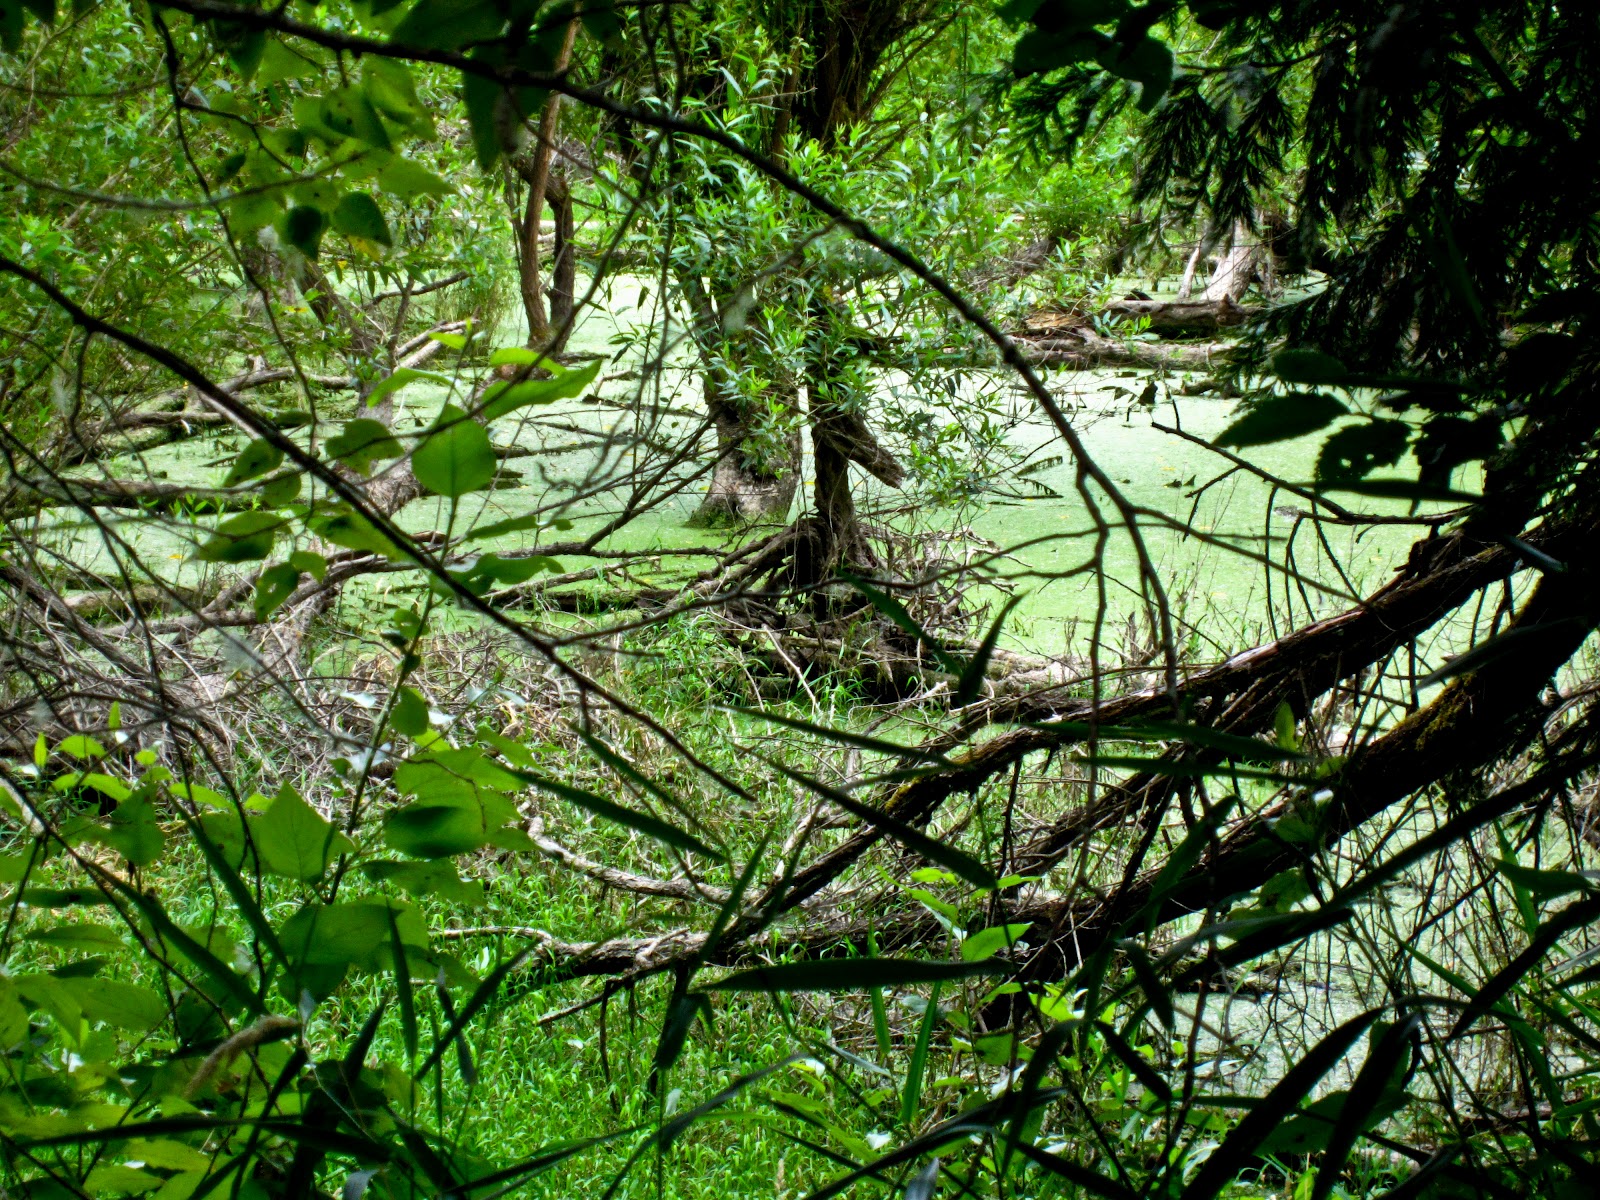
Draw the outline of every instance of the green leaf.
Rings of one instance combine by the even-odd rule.
[[[427,109],[420,99],[409,67],[401,60],[368,56],[363,63],[363,88],[371,104],[384,116],[423,138],[434,136],[434,124]]]
[[[223,487],[232,487],[276,469],[282,464],[284,457],[283,451],[265,439],[255,439],[250,442],[238,456],[223,481]]]
[[[124,950],[126,946],[121,933],[110,926],[87,923],[71,923],[33,931],[24,935],[25,940],[64,950],[76,950],[88,953],[106,953]]]
[[[1340,360],[1319,350],[1306,348],[1290,348],[1279,351],[1271,360],[1271,368],[1278,377],[1286,382],[1315,386],[1339,384],[1347,379],[1348,371]]]
[[[256,847],[266,869],[272,873],[305,882],[312,882],[321,878],[329,864],[338,856],[356,849],[354,843],[311,806],[291,787],[284,785],[265,814],[254,823],[253,831]]]
[[[341,234],[386,246],[392,246],[392,237],[382,213],[377,204],[370,195],[364,192],[349,192],[341,199],[332,215],[332,226]]]
[[[373,462],[382,459],[399,458],[405,451],[383,422],[368,418],[357,418],[345,422],[341,433],[327,440],[325,450],[330,460],[342,463],[363,476],[369,473]],[[382,388],[392,383],[400,371],[378,386]],[[367,397],[369,401],[378,394],[376,390]],[[387,390],[403,385],[403,381]]]
[[[81,761],[94,761],[104,757],[107,752],[104,746],[96,739],[88,735],[74,734],[64,738],[56,745],[57,752]]]
[[[591,793],[530,772],[507,768],[508,772],[526,784],[551,793],[606,820],[635,830],[647,836],[684,851],[698,854],[723,862],[725,856],[692,835],[656,817],[618,804]]]
[[[92,834],[93,839],[115,850],[134,866],[143,866],[155,861],[165,848],[165,836],[161,830],[153,804],[142,789],[120,801],[117,807]]]
[[[1285,396],[1274,396],[1255,402],[1244,415],[1229,426],[1212,441],[1218,447],[1244,447],[1267,444],[1299,437],[1322,429],[1349,411],[1345,404],[1325,393],[1296,393]]]
[[[118,980],[94,977],[61,980],[72,992],[85,1018],[92,1022],[101,1022],[122,1029],[143,1033],[161,1026],[168,1018],[168,1007],[162,996],[151,989]]]
[[[412,465],[416,477],[423,487],[439,495],[453,499],[488,486],[496,473],[498,462],[486,431],[453,405],[445,405],[438,421],[413,454]]]
[[[1022,596],[1013,596],[999,613],[973,657],[962,672],[955,688],[953,702],[956,707],[965,707],[976,699],[985,678],[989,662],[996,647],[1005,619],[1022,600]]]
[[[1174,76],[1176,64],[1172,49],[1160,40],[1145,34],[1130,43],[1119,40],[1103,48],[1098,57],[1099,64],[1113,74],[1140,84],[1141,90],[1138,107],[1141,112],[1148,113],[1154,110],[1170,89]]]
[[[943,866],[976,887],[990,889],[996,888],[997,880],[990,869],[962,851],[933,838],[891,815],[859,801],[828,785],[769,760],[770,765],[795,782],[822,796],[898,841],[930,861]]]
[[[293,567],[299,572],[309,575],[319,582],[325,578],[327,566],[326,559],[321,555],[308,551],[295,551],[290,553],[287,560],[289,565]]]
[[[1114,44],[1109,37],[1092,29],[1047,30],[1035,28],[1024,33],[1014,47],[1012,60],[1013,68],[1019,76],[1046,73],[1075,63],[1096,60]]]
[[[551,520],[538,513],[531,513],[520,517],[508,518],[504,520],[475,528],[465,535],[465,540],[485,540],[529,530],[542,531],[548,528],[563,530],[571,530],[572,522],[566,519]]]
[[[430,723],[429,707],[425,699],[412,687],[401,687],[389,721],[397,733],[410,737],[415,737],[427,731]]]
[[[1360,480],[1378,467],[1392,466],[1400,461],[1406,450],[1410,433],[1409,426],[1399,420],[1375,419],[1365,423],[1350,425],[1333,433],[1324,444],[1317,460],[1315,476],[1317,483],[1347,483]]]
[[[923,629],[898,600],[879,590],[860,578],[841,571],[841,576],[863,594],[874,607],[905,632],[913,637],[928,650],[942,670],[959,677],[963,674],[966,666],[959,657],[946,652],[934,638]]]
[[[774,964],[736,972],[707,986],[707,991],[764,992],[834,992],[879,987],[892,988],[924,983],[949,981],[1002,973],[1009,969],[1006,964],[992,961],[954,963],[939,961],[890,958],[852,958]]]
[[[84,1181],[84,1189],[92,1196],[117,1196],[140,1195],[162,1187],[166,1181],[160,1176],[125,1165],[110,1164],[96,1166],[88,1174]]]
[[[485,171],[491,170],[499,159],[502,152],[501,124],[508,121],[508,99],[505,89],[496,81],[476,75],[463,73],[461,98],[467,113],[470,134],[478,166]]]
[[[370,878],[383,883],[392,883],[414,896],[436,895],[452,902],[473,906],[483,903],[486,897],[485,884],[461,879],[454,864],[446,860],[423,862],[406,862],[390,860],[364,862],[359,869]]]
[[[233,564],[265,558],[271,551],[279,533],[286,528],[286,521],[276,513],[261,511],[249,511],[234,515],[220,523],[209,538],[193,554],[194,559],[205,562]]]
[[[413,804],[388,813],[384,819],[385,843],[398,852],[421,858],[445,858],[477,850],[489,844],[500,823],[487,820],[482,809],[454,804]]]
[[[377,185],[381,190],[404,200],[422,196],[442,197],[454,193],[456,189],[438,176],[413,160],[397,157],[386,164],[379,172],[376,178]]]
[[[1352,1018],[1327,1035],[1288,1070],[1257,1106],[1252,1107],[1201,1166],[1182,1193],[1180,1200],[1211,1200],[1219,1195],[1252,1160],[1267,1137],[1294,1112],[1300,1102],[1344,1055],[1351,1045],[1381,1014],[1382,1010],[1374,1009]]]
[[[493,421],[527,405],[546,404],[580,395],[598,375],[602,362],[598,359],[585,368],[562,371],[550,379],[519,382],[503,381],[492,385],[483,392],[481,415],[485,421]]]
[[[289,79],[303,78],[321,72],[322,64],[312,58],[303,44],[289,45],[275,37],[269,37],[263,51],[261,62],[254,78],[255,86],[263,89],[274,83]]]
[[[436,373],[403,366],[380,382],[368,393],[366,399],[369,407],[374,406],[387,395],[417,380],[424,380],[441,385],[448,385],[450,381],[446,376]],[[391,457],[388,455],[381,455],[377,457]]]
[[[290,209],[283,217],[279,230],[283,240],[301,252],[306,258],[315,260],[318,255],[322,238],[326,228],[326,218],[320,209],[310,206],[300,205]]]
[[[974,962],[989,958],[1002,950],[1010,947],[1031,928],[1031,922],[989,927],[968,935],[963,939],[960,950],[963,961]]]
[[[1589,873],[1544,870],[1527,867],[1505,858],[1496,858],[1495,862],[1498,870],[1515,885],[1526,889],[1538,900],[1550,899],[1575,892],[1594,890],[1595,885]]]
[[[302,484],[302,478],[300,472],[287,472],[263,481],[259,493],[263,505],[270,508],[281,508],[293,502],[299,495]]]
[[[348,549],[375,553],[394,560],[405,560],[411,556],[360,512],[345,509],[312,521],[312,531],[325,539]]]
[[[502,9],[488,0],[418,0],[393,30],[392,41],[398,45],[427,49],[461,49],[477,43],[495,40],[504,28],[505,20]]]
[[[426,954],[428,943],[426,928],[415,906],[387,898],[380,901],[345,901],[330,905],[308,903],[289,918],[279,930],[279,938],[291,962],[299,966],[349,968],[380,971],[389,965],[391,930],[397,928],[404,943]]]
[[[391,140],[378,114],[365,90],[352,84],[329,92],[322,100],[319,113],[321,125],[339,136],[354,138],[380,150],[391,150]]]
[[[258,577],[255,586],[253,607],[258,620],[264,621],[292,595],[298,584],[300,572],[286,562],[266,568]]]

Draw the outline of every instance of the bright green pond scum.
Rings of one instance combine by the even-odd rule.
[[[1139,522],[1145,545],[1175,614],[1179,639],[1197,660],[1217,659],[1307,620],[1345,607],[1389,578],[1419,530],[1416,526],[1323,526],[1323,540],[1310,522],[1299,522],[1292,550],[1298,584],[1283,573],[1287,539],[1306,502],[1240,470],[1210,449],[1157,428],[1166,424],[1208,440],[1230,423],[1237,401],[1176,395],[1188,375],[1165,378],[1153,409],[1132,402],[1148,376],[1125,370],[1055,371],[1045,377],[1094,459],[1132,505],[1156,515]],[[1136,546],[1104,493],[1092,493],[1101,513],[1113,526],[1097,561],[1091,514],[1076,486],[1077,470],[1060,438],[1011,376],[997,371],[968,386],[996,391],[1012,418],[1007,441],[1033,470],[999,472],[999,490],[955,506],[912,507],[887,518],[899,528],[943,533],[945,559],[992,557],[994,574],[1024,597],[1007,624],[1009,645],[1045,654],[1082,653],[1103,594],[1107,639],[1115,647],[1124,642],[1129,616],[1142,611]],[[613,517],[628,502],[626,491],[607,485],[633,464],[627,445],[637,425],[636,401],[657,409],[655,434],[665,443],[694,429],[703,410],[698,382],[680,361],[654,383],[615,379],[599,388],[607,403],[575,401],[524,411],[493,426],[493,441],[544,452],[506,462],[523,477],[515,486],[463,499],[453,527],[458,530],[556,505],[549,514],[572,519],[572,530],[545,532],[543,542],[579,539]],[[728,546],[733,535],[691,527],[688,520],[705,488],[697,481],[637,516],[603,543],[609,549],[639,550]],[[164,473],[171,480],[218,483],[242,439],[226,436],[190,441],[107,466],[113,476]],[[203,568],[186,561],[194,533],[179,520],[118,517],[114,531],[169,578],[194,583]],[[1309,481],[1323,434],[1251,449],[1247,456],[1281,480]],[[414,574],[372,576],[347,589],[346,604],[411,603],[420,587]],[[425,383],[404,388],[398,427],[406,433],[434,414],[450,389]],[[69,560],[108,565],[99,532],[63,521],[61,550]],[[633,568],[634,583],[669,583],[709,564],[710,559],[668,556]],[[605,354],[618,323],[632,314],[590,311],[573,349]],[[399,521],[410,530],[444,529],[450,518],[448,502],[428,497],[405,508]],[[854,472],[864,511],[907,501]],[[616,431],[619,448],[606,452],[550,453],[606,429]],[[1401,515],[1407,503],[1343,495],[1347,508]],[[349,413],[349,399],[323,397],[320,402],[334,415],[318,432],[327,437]],[[522,533],[473,544],[481,550],[537,545],[539,535]],[[482,368],[462,368],[455,394],[458,404]],[[596,560],[562,555],[567,571],[596,565]],[[1416,466],[1406,461],[1387,474],[1405,478]],[[940,419],[962,420],[960,406],[938,413]],[[442,357],[429,366],[448,374],[456,369]],[[1189,537],[1159,518],[1194,526]],[[513,345],[516,331],[505,331],[495,342]],[[624,365],[609,361],[602,372],[621,373]],[[977,588],[975,602],[998,597]]]

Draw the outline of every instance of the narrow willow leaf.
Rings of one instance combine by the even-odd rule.
[[[990,960],[967,963],[891,958],[855,958],[783,963],[741,970],[707,986],[708,991],[764,992],[819,991],[843,991],[880,987],[902,987],[913,984],[966,979],[975,976],[1001,974],[1008,969],[1007,965]]]
[[[978,888],[995,889],[998,880],[990,869],[962,851],[930,837],[899,819],[859,801],[815,779],[768,760],[771,766],[795,782],[820,795],[935,863],[939,864]]]

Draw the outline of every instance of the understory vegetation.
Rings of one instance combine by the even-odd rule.
[[[1600,10],[1524,0],[681,0],[72,0],[0,0],[0,1193],[28,1197],[490,1197],[1407,1198],[1594,1197],[1600,1174],[1600,575],[1597,129]]]

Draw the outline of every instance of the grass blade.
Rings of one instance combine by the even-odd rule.
[[[929,1055],[933,1030],[937,1024],[940,987],[935,983],[927,1002],[919,1028],[902,1093],[901,1124],[909,1128],[919,1106],[923,1080]]]
[[[726,861],[726,856],[688,833],[649,814],[628,808],[589,792],[534,773],[502,765],[501,768],[525,784],[551,793],[604,819],[631,829],[681,850],[703,855],[717,861]]]
[[[1349,1048],[1382,1013],[1382,1009],[1373,1009],[1352,1018],[1327,1035],[1287,1072],[1267,1094],[1226,1136],[1181,1194],[1180,1200],[1214,1200],[1253,1158],[1257,1149],[1273,1130],[1296,1111],[1298,1105],[1324,1075],[1342,1058]]]
[[[992,871],[972,857],[925,834],[906,823],[821,782],[769,759],[771,766],[793,781],[827,799],[888,835],[932,862],[939,864],[978,888],[994,889],[998,882]]]
[[[1413,1012],[1387,1030],[1372,1049],[1349,1090],[1324,1153],[1312,1193],[1312,1200],[1327,1200],[1336,1184],[1358,1136],[1368,1128],[1388,1086],[1395,1077],[1399,1056],[1406,1053],[1413,1037],[1421,1027],[1420,1017]]]
[[[1010,598],[992,624],[973,657],[961,673],[954,691],[953,705],[958,708],[965,707],[975,700],[986,674],[988,665],[998,641],[1004,621],[1022,599],[1021,595]]]
[[[859,749],[900,758],[910,758],[941,766],[951,765],[944,755],[852,732],[815,724],[802,719],[770,712],[733,707],[727,707],[725,711],[781,725]]]
[[[891,958],[853,958],[782,963],[739,971],[707,986],[706,991],[760,992],[767,993],[800,991],[827,992],[902,986],[932,982],[936,983],[1003,973],[1008,965],[993,959],[970,963],[961,963]]]

